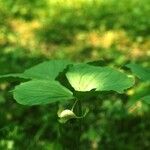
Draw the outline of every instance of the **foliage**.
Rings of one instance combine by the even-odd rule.
[[[132,1],[128,0],[122,0],[118,2],[117,0],[110,0],[109,2],[104,0],[103,0],[98,1],[86,2],[84,1],[80,7],[77,3],[74,3],[74,5],[63,5],[63,8],[60,2],[52,4],[51,7],[56,7],[58,11],[55,11],[49,14],[49,19],[44,20],[44,23],[41,29],[38,30],[37,35],[39,35],[39,40],[48,43],[50,42],[58,44],[62,43],[68,43],[73,42],[73,40],[76,35],[79,31],[84,31],[82,32],[89,31],[95,29],[105,30],[118,29],[123,29],[127,31],[130,35],[143,36],[147,36],[147,34],[146,34],[149,30],[149,22],[147,22],[148,17],[149,18],[148,14],[149,10],[148,4],[149,4],[148,0],[141,1],[133,0]],[[134,20],[133,24],[131,22]],[[70,37],[70,32],[72,33]],[[115,7],[115,11],[113,10]]]
[[[140,99],[141,99],[143,103],[144,102],[145,102],[149,104],[150,102],[150,98],[149,94],[150,88],[150,69],[149,68],[145,68],[141,66],[134,63],[130,63],[132,64],[128,64],[127,67],[131,69],[134,74],[141,80],[147,82],[147,86],[148,84],[147,89],[148,90],[144,90],[141,92],[147,95],[142,95],[144,96],[137,98]]]
[[[68,61],[54,60],[44,62],[28,69],[22,73],[16,74],[2,75],[1,78],[4,79],[9,76],[9,77],[16,78],[16,76],[30,80],[15,87],[13,91],[14,99],[20,104],[33,106],[31,105],[40,105],[52,103],[56,102],[60,102],[59,106],[63,106],[66,100],[77,99],[71,109],[58,110],[58,115],[60,123],[65,123],[73,119],[82,119],[87,114],[87,110],[84,115],[79,117],[76,115],[82,115],[82,106],[83,105],[79,104],[74,112],[74,108],[77,103],[83,103],[84,101],[88,101],[88,97],[92,98],[97,97],[102,95],[101,91],[114,91],[121,93],[126,89],[131,87],[134,83],[134,79],[121,72],[109,67],[93,66],[88,64],[93,64],[93,62],[86,64],[80,63],[82,64],[68,63]],[[63,86],[58,81],[63,78],[66,73],[67,81],[63,80]],[[149,96],[145,96],[145,97],[141,99],[149,104]],[[101,93],[94,95],[90,92],[94,90],[95,91],[99,91]],[[68,80],[72,88],[71,90],[67,89]],[[72,145],[81,140],[73,140]],[[141,69],[137,68],[136,72],[141,73]],[[63,141],[62,145],[66,148],[68,147]],[[76,135],[79,139],[81,133]],[[78,93],[84,92],[82,96]],[[60,132],[60,134],[63,138],[63,133]],[[82,125],[77,123],[77,127]],[[77,149],[82,148],[78,145]],[[80,130],[77,132],[81,132]],[[132,65],[127,65],[130,66]],[[89,103],[90,105],[90,100]]]
[[[0,79],[0,149],[9,150],[18,150],[22,149],[43,150],[63,149],[63,144],[68,149],[77,149],[76,146],[79,145],[81,149],[90,150],[115,150],[142,150],[149,149],[150,145],[150,118],[149,95],[150,87],[148,69],[149,71],[149,51],[150,47],[149,32],[149,0],[119,0],[70,0],[44,0],[40,1],[32,0],[0,0],[0,75],[2,75]],[[78,81],[76,76],[75,80],[71,80],[75,71],[81,77],[81,76],[76,67],[78,66],[83,73],[85,71],[81,66],[89,65],[86,75],[90,72],[97,73],[92,68],[102,68],[99,70],[111,70],[120,75],[125,74],[126,78],[132,80],[131,74],[135,76],[135,81],[134,86],[128,89],[122,89],[123,93],[118,93],[119,90],[115,88],[116,91],[95,91],[95,89],[88,91],[75,91],[74,83]],[[82,112],[78,111],[79,102],[72,98],[72,94],[68,93],[69,99],[60,99],[54,102],[49,99],[48,104],[40,106],[36,105],[28,106],[17,104],[12,95],[16,88],[17,92],[21,90],[34,83],[36,79],[40,84],[46,81],[50,82],[54,84],[62,90],[66,92],[66,88],[73,93],[73,97],[77,97],[82,100]],[[73,61],[61,61],[51,70],[47,69],[53,66],[52,59],[68,59]],[[78,84],[82,87],[89,88],[83,84],[86,81],[81,78],[82,84]],[[95,87],[94,79],[89,83],[90,87]],[[35,91],[42,89],[37,84]],[[54,74],[49,77],[49,72]],[[64,125],[58,122],[66,122]],[[76,144],[77,141],[80,140],[80,144]],[[44,70],[38,71],[40,67]],[[69,80],[73,83],[71,87]],[[53,94],[49,92],[48,97]],[[83,125],[79,129],[79,124]],[[101,85],[97,82],[98,87]],[[99,81],[102,79],[97,77]],[[119,83],[117,77],[116,81]],[[28,89],[27,93],[30,94]]]
[[[27,79],[33,79],[33,81],[30,81],[17,86],[13,92],[14,94],[14,98],[21,104],[29,105],[44,104],[54,102],[61,101],[69,99],[74,99],[72,92],[68,90],[64,87],[59,84],[58,82],[54,81],[57,76],[58,76],[60,72],[63,72],[64,68],[69,64],[67,61],[53,60],[51,61],[42,63],[27,70],[22,74],[14,74],[4,75],[0,77],[3,78],[10,76],[11,77],[19,77]],[[70,84],[74,89],[76,91],[89,91],[93,90],[98,91],[110,91],[112,90],[121,93],[126,89],[131,87],[134,83],[134,79],[129,77],[123,73],[120,72],[114,69],[107,67],[99,67],[91,66],[87,64],[82,64],[74,65],[73,63],[73,66],[69,66],[69,68],[66,74],[66,76]],[[67,83],[63,83],[64,85]],[[62,75],[60,77],[64,75],[62,74]],[[42,79],[44,80],[39,80]]]
[[[15,2],[12,0],[7,1],[5,2],[1,0],[0,2],[2,9],[2,10],[6,10],[9,14],[10,15],[14,17],[18,17],[23,18],[26,20],[30,20],[37,16],[38,14],[37,12],[41,10],[42,7],[46,7],[46,1],[44,0],[45,1],[41,1],[31,0],[33,1],[27,0],[16,0]]]

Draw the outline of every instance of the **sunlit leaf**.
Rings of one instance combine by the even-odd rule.
[[[69,70],[66,75],[69,81],[73,88],[77,91],[89,91],[93,89],[94,89],[97,91],[108,91],[112,90],[121,93],[126,89],[130,88],[134,83],[134,79],[133,77],[129,77],[125,74],[112,68],[106,67],[98,67],[87,65],[81,64],[79,65],[74,65],[74,66],[69,68]]]
[[[55,102],[60,101],[60,102],[63,101],[71,99],[73,99],[73,95],[71,91],[70,91],[66,88],[57,82],[56,81],[40,80],[35,80],[27,82],[21,84],[17,86],[16,87],[13,92],[14,98],[18,103],[25,105],[33,105],[46,104]]]

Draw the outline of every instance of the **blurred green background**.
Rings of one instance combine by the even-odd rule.
[[[107,65],[121,68],[128,62],[133,61],[144,66],[150,67],[150,1],[148,0],[57,0],[0,0],[0,74],[15,72],[20,72],[29,67],[45,60],[52,59],[69,59],[78,62],[100,60],[104,60]],[[101,96],[97,99],[87,102],[87,104],[90,108],[90,112],[83,121],[83,126],[80,145],[82,150],[146,150],[150,149],[150,109],[148,105],[138,101],[140,96],[145,94],[148,90],[149,85],[137,81],[135,87],[128,90],[124,95],[110,94],[106,96]],[[13,99],[11,92],[16,82],[10,83],[4,82],[0,84],[0,150],[61,150],[63,145],[59,141],[59,127],[57,119],[57,104],[50,105],[28,107],[17,104]],[[71,130],[71,127],[66,127],[67,130],[61,142],[68,146],[68,150],[72,150],[71,146],[73,143],[76,131]]]

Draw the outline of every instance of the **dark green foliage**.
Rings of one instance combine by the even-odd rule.
[[[91,150],[147,150],[150,146],[150,111],[149,98],[150,90],[149,75],[146,73],[149,68],[149,32],[150,23],[149,19],[150,5],[150,0],[52,0],[0,0],[0,75],[2,75],[0,81],[0,150],[61,150],[65,147],[68,150],[72,149]],[[122,89],[123,93],[118,93],[114,91],[95,91],[95,89],[88,91],[75,91],[69,82],[66,76],[68,70],[72,70],[69,62],[62,63],[60,68],[56,65],[52,70],[46,69],[51,67],[50,59],[69,59],[75,62],[86,62],[91,66],[108,68],[116,68],[117,72],[122,73],[129,79],[127,75],[132,74],[135,78],[135,82],[134,86],[128,89]],[[55,92],[50,90],[52,83],[64,91],[67,87],[67,97],[69,94],[69,99],[46,99],[47,105],[42,105],[28,106],[17,104],[13,97],[13,92],[14,88],[25,97],[21,98],[21,102],[26,101],[26,95],[30,96],[29,102],[33,102],[37,97],[36,92],[40,94],[41,88],[40,83],[48,91],[44,97],[54,96]],[[60,113],[65,112],[69,113],[73,110],[74,114],[67,114],[65,120],[59,116],[58,109]],[[74,99],[68,90],[72,92],[74,97],[81,98],[82,110],[79,102]],[[131,62],[135,62],[129,68],[125,66]],[[24,92],[26,85],[31,89]],[[19,74],[10,74],[5,76],[5,74],[19,72]],[[43,85],[45,76],[48,81]],[[30,87],[36,85],[33,92]],[[60,125],[59,121],[67,122]],[[77,120],[76,116],[83,118]],[[44,61],[40,66],[36,65]],[[41,81],[29,81],[37,79]],[[90,108],[88,114],[86,108]],[[38,67],[32,70],[33,66]],[[115,78],[118,83],[118,76]],[[93,82],[88,82],[90,86]],[[32,98],[30,94],[35,94]],[[53,73],[52,76],[48,73]],[[101,83],[97,82],[98,86]],[[50,81],[55,79],[56,81]],[[82,117],[86,114],[86,117]]]

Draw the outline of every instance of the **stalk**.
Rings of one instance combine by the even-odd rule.
[[[76,129],[77,127],[76,136],[76,147],[77,145],[76,150],[80,150],[80,141],[82,130],[82,119],[77,119],[76,122]],[[82,109],[81,100],[78,100],[78,102],[76,108],[76,114],[79,116],[83,115],[82,114]]]
[[[59,127],[59,136],[60,142],[63,148],[63,150],[70,150],[68,149],[74,150],[78,150],[82,149],[80,147],[81,143],[80,145],[80,139],[82,131],[82,118],[78,119],[77,118],[75,119],[70,120],[64,124],[60,124]],[[73,108],[74,111],[77,116],[82,116],[82,108],[81,101],[79,100],[74,103]]]

